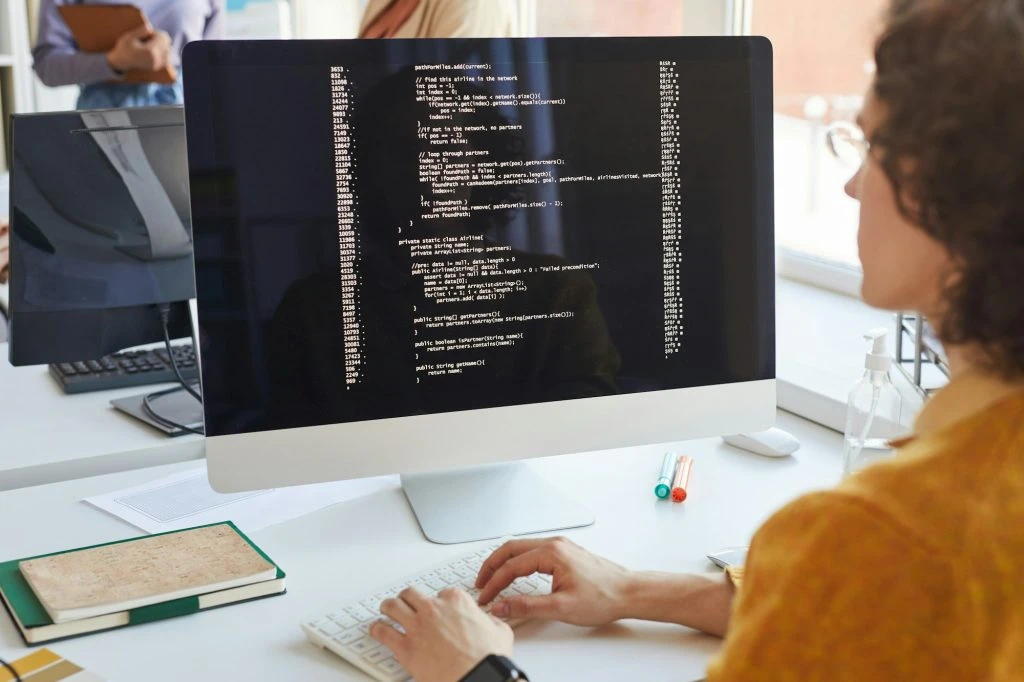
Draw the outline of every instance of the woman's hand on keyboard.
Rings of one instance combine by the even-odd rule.
[[[435,597],[428,597],[411,587],[402,591],[397,598],[384,600],[381,605],[381,612],[401,627],[404,633],[387,623],[377,623],[370,629],[370,635],[393,652],[397,660],[414,679],[420,682],[448,682],[461,679],[491,653],[511,657],[514,640],[512,630],[508,625],[484,612],[467,593],[456,589],[444,590]]]
[[[492,615],[505,619],[537,618],[557,620],[584,626],[600,626],[625,617],[625,593],[632,575],[627,569],[591,553],[565,538],[514,540],[505,544],[483,563],[476,585],[481,591],[479,603],[487,604],[516,579],[539,572],[553,576],[551,595],[535,596],[515,596],[495,602],[491,608]]]

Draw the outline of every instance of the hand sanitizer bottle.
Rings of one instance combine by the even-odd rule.
[[[844,477],[856,472],[872,463],[891,454],[890,439],[897,437],[901,431],[900,421],[902,397],[892,381],[889,372],[892,360],[886,352],[886,328],[876,328],[865,334],[864,338],[871,343],[871,351],[866,355],[864,375],[853,388],[849,396],[844,445]]]

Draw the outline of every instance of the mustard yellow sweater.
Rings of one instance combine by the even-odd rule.
[[[707,682],[854,682],[906,681],[995,682],[1024,681],[1024,394],[975,375],[954,381],[930,401],[916,423],[914,437],[901,443],[897,455],[846,480],[835,490],[808,495],[783,508],[758,531],[752,543],[721,655],[709,667]]]

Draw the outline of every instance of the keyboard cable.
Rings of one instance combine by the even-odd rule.
[[[193,389],[184,378],[178,366],[170,343],[169,328],[169,322],[170,308],[169,304],[160,304],[158,308],[163,332],[165,348],[173,371],[181,386],[172,389],[151,393],[143,397],[142,407],[149,417],[168,428],[174,428],[198,435],[205,435],[205,429],[201,430],[171,420],[157,413],[152,404],[151,400],[183,390],[187,392],[202,405],[203,401],[201,394]],[[197,359],[198,361],[198,349],[195,349]]]

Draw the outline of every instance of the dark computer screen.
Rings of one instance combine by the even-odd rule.
[[[191,228],[183,114],[180,106],[150,109],[89,111],[15,116],[12,120],[11,219],[11,263],[12,362],[27,363],[92,359],[128,346],[162,339],[157,312],[139,309],[157,304],[186,301],[194,295]]]
[[[212,435],[564,400],[774,378],[771,49],[764,39],[659,39],[580,39],[227,42],[196,43],[186,48],[186,113],[207,430]]]

